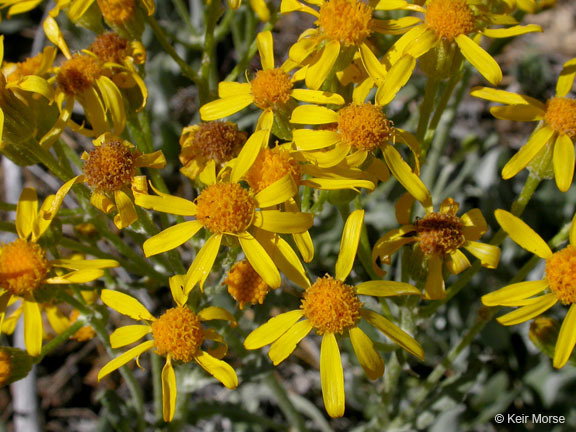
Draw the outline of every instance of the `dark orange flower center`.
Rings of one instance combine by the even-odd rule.
[[[199,319],[186,305],[168,309],[165,313],[152,323],[152,331],[158,355],[170,355],[173,359],[184,362],[190,362],[199,349],[204,339],[204,333],[203,328]]]
[[[568,135],[572,139],[576,139],[576,100],[570,98],[560,97],[555,97],[547,100],[546,111],[544,119],[546,123],[550,128],[559,133]]]
[[[371,35],[372,31],[370,27],[373,9],[364,2],[355,0],[330,0],[322,3],[319,12],[318,24],[325,36],[329,39],[338,41],[347,46],[356,45],[364,41]]]
[[[135,12],[136,7],[135,0],[97,0],[98,5],[104,18],[110,23],[118,25],[122,25],[133,17]]]
[[[3,245],[0,249],[0,287],[17,296],[24,296],[31,293],[39,287],[50,269],[50,265],[48,261],[45,257],[45,252],[38,244],[21,239],[18,239],[11,243]]]
[[[112,32],[106,32],[96,38],[89,48],[89,50],[93,53],[103,62],[111,62],[119,64],[123,63],[124,58],[130,54],[130,47],[129,42]]]
[[[424,254],[429,255],[437,255],[442,256],[453,252],[462,246],[465,242],[465,238],[463,232],[463,222],[457,217],[453,215],[445,213],[432,212],[416,222],[415,224],[418,235],[420,247]]]
[[[214,160],[219,165],[224,163],[236,157],[241,149],[246,140],[246,133],[239,131],[237,125],[229,122],[213,121],[214,122],[202,123],[194,127],[185,128],[181,137],[180,142],[182,149],[179,157],[182,164],[184,165],[192,160],[198,160],[205,163],[210,160]]]
[[[468,4],[467,0],[429,0],[426,4],[426,16],[425,21],[428,26],[435,31],[438,36],[447,40],[451,41],[457,36],[462,34],[466,35],[473,32],[476,27],[476,19],[474,13]]]
[[[393,128],[390,122],[380,108],[369,103],[358,105],[352,104],[342,109],[338,112],[338,119],[337,130],[341,137],[342,142],[353,147],[358,150],[364,150],[368,151],[373,150],[387,143],[391,138],[393,134]]]
[[[136,168],[135,164],[136,154],[120,141],[111,140],[104,143],[92,150],[85,161],[83,169],[87,182],[91,188],[97,191],[115,191],[130,183],[135,173]]]
[[[208,229],[214,233],[239,233],[245,231],[251,223],[254,215],[255,207],[255,202],[246,189],[235,183],[219,183],[209,186],[199,195],[196,201],[197,207],[197,213],[196,218]]]
[[[238,303],[241,310],[243,309],[246,303],[257,304],[262,304],[270,288],[247,260],[243,260],[234,264],[230,270],[224,284],[228,286],[228,292]]]
[[[290,98],[293,85],[288,74],[281,69],[277,68],[274,69],[258,71],[255,78],[251,82],[251,90],[254,100],[255,105],[264,110],[269,109],[276,110],[286,105]]]
[[[11,358],[10,354],[4,351],[0,350],[0,388],[7,382],[11,375]]]
[[[64,62],[61,66],[57,76],[57,83],[64,93],[70,96],[75,96],[84,92],[94,85],[97,78],[102,75],[102,70],[100,62],[95,58],[91,56],[77,54]]]
[[[307,288],[302,300],[301,307],[305,316],[311,323],[314,327],[317,333],[321,335],[327,333],[342,333],[346,330],[355,326],[360,319],[360,310],[363,304],[359,300],[354,287],[345,284],[341,281],[333,278],[326,274],[323,278],[318,278],[314,284]]]
[[[571,304],[576,302],[576,248],[570,245],[565,248],[555,253],[546,260],[546,279],[551,290],[563,304]]]
[[[252,166],[245,175],[245,179],[253,190],[259,192],[283,177],[287,174],[290,174],[296,183],[299,183],[301,176],[301,171],[300,166],[296,160],[291,156],[289,152],[279,147],[276,147],[271,149],[267,148],[260,152]]]

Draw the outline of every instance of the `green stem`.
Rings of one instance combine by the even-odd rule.
[[[162,378],[161,380],[162,366],[161,362],[162,358],[159,355],[152,351],[150,351],[150,355],[152,367],[153,396],[154,398],[154,412],[157,419],[161,421],[163,418],[163,412],[162,389]],[[181,394],[180,397],[184,397]]]
[[[274,395],[277,402],[280,408],[288,420],[288,424],[294,425],[296,431],[303,432],[307,431],[304,420],[293,404],[290,400],[286,391],[275,372],[270,372],[264,379],[264,381],[268,386]]]
[[[200,73],[200,82],[198,85],[199,102],[201,106],[210,101],[210,96],[212,88],[216,70],[216,65],[215,46],[216,46],[214,34],[217,22],[221,14],[220,9],[220,2],[212,1],[206,9],[205,7],[204,20],[205,24],[204,43]]]
[[[50,342],[46,343],[42,348],[41,355],[36,359],[38,363],[48,354],[53,350],[66,341],[73,335],[81,328],[85,325],[83,322],[79,321],[75,322],[67,329],[53,338]]]
[[[424,140],[430,119],[434,107],[434,103],[439,87],[439,81],[428,76],[425,91],[424,98],[420,106],[419,118],[416,136],[418,142],[424,144]],[[427,154],[428,149],[423,146],[421,159]]]
[[[197,30],[192,24],[188,10],[186,6],[182,0],[171,0],[178,14],[185,24],[189,34],[194,36],[198,36]]]
[[[154,17],[144,14],[147,22],[164,50],[177,63],[181,70],[182,74],[190,79],[198,86],[201,81],[200,78],[194,69],[188,65],[186,61],[180,57],[173,47],[171,43],[167,38],[163,30]]]

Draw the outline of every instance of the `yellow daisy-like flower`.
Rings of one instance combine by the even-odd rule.
[[[211,320],[226,320],[231,322],[232,326],[236,325],[234,317],[224,309],[212,306],[205,308],[196,314],[186,305],[188,297],[182,289],[180,277],[172,277],[170,281],[170,287],[177,306],[168,310],[157,319],[138,300],[120,292],[106,289],[102,291],[101,297],[104,304],[122,314],[139,321],[144,321],[145,324],[128,325],[117,329],[110,335],[110,344],[112,348],[120,348],[136,342],[148,334],[152,334],[152,340],[145,341],[108,362],[98,373],[98,381],[135,358],[138,363],[139,356],[146,351],[154,349],[156,354],[166,357],[166,362],[161,374],[162,384],[163,416],[165,421],[170,421],[174,418],[177,393],[176,378],[172,362],[188,363],[194,361],[228,388],[233,390],[238,384],[238,378],[233,368],[221,359],[227,353],[227,346],[221,336],[212,329],[205,328],[202,323]],[[202,350],[202,345],[208,339],[221,345],[212,352]]]
[[[439,55],[451,57],[452,61],[442,60],[446,64],[459,65],[459,60],[453,56],[463,55],[491,84],[496,85],[502,80],[502,72],[497,62],[479,45],[480,37],[484,36],[492,38],[504,38],[542,30],[540,26],[536,25],[519,26],[510,15],[499,15],[491,14],[487,8],[474,0],[427,0],[424,8],[413,4],[410,9],[423,13],[425,17],[420,23],[411,29],[396,42],[391,50],[401,52],[417,58],[429,53],[427,60],[434,65]],[[496,24],[514,25],[508,28],[485,28]],[[457,72],[457,68],[453,68],[453,73]]]
[[[344,414],[345,406],[344,380],[343,369],[336,335],[349,335],[356,356],[367,376],[373,380],[378,378],[384,373],[384,361],[375,349],[371,340],[358,325],[363,318],[408,352],[420,359],[424,360],[424,353],[417,341],[384,317],[363,307],[358,295],[384,297],[406,295],[420,295],[419,290],[409,284],[389,281],[372,281],[361,283],[355,287],[345,284],[345,280],[351,272],[358,247],[364,216],[364,210],[355,210],[348,218],[345,224],[335,271],[335,278],[329,275],[317,279],[315,283],[307,287],[302,299],[301,309],[279,314],[249,334],[244,343],[245,347],[250,350],[258,349],[272,343],[268,354],[275,366],[285,360],[294,350],[299,342],[313,330],[322,337],[320,360],[320,371],[322,390],[325,407],[330,417],[340,417]]]
[[[41,312],[43,308],[42,302],[50,297],[50,293],[43,290],[47,285],[58,284],[72,284],[90,282],[100,277],[105,273],[102,269],[115,267],[119,264],[115,260],[99,259],[94,260],[72,259],[61,259],[51,260],[47,259],[45,250],[38,244],[38,240],[48,228],[56,212],[53,210],[56,199],[55,195],[48,196],[39,210],[36,190],[26,187],[22,192],[18,203],[15,222],[18,238],[13,242],[0,246],[0,323],[4,318],[8,305],[19,300],[23,303],[13,314],[17,316],[24,315],[24,335],[27,352],[34,357],[40,354],[42,346],[43,327]],[[56,267],[72,270],[71,272],[55,276],[49,276]]]
[[[90,202],[101,211],[107,214],[117,210],[117,214],[114,218],[114,223],[118,229],[122,229],[130,225],[138,219],[131,195],[130,189],[139,190],[146,187],[146,178],[142,176],[136,176],[137,169],[145,167],[158,169],[166,166],[166,159],[161,151],[145,154],[140,153],[132,144],[106,132],[93,141],[95,149],[82,155],[84,162],[84,174],[73,178],[64,184],[57,195],[57,200],[61,202],[72,186],[78,183],[87,183],[93,192]]]
[[[507,180],[513,177],[526,167],[548,146],[551,154],[555,181],[559,190],[563,192],[567,191],[572,183],[574,174],[575,158],[574,144],[576,137],[576,99],[567,96],[572,88],[576,74],[576,58],[565,63],[556,86],[556,95],[543,103],[529,96],[483,87],[477,87],[470,92],[473,96],[504,104],[508,106],[491,107],[490,112],[497,118],[518,121],[541,121],[523,147],[507,162],[502,171],[502,177]]]
[[[417,23],[418,19],[414,17],[406,17],[395,20],[382,20],[373,18],[373,11],[385,11],[402,9],[410,7],[406,1],[400,0],[385,0],[367,3],[360,0],[333,0],[305,1],[314,6],[319,6],[319,11],[297,0],[282,0],[280,13],[285,14],[297,11],[307,13],[317,18],[317,29],[310,29],[304,32],[290,50],[289,56],[296,63],[305,66],[300,73],[304,75],[307,88],[318,89],[322,85],[334,67],[339,57],[348,59],[344,67],[348,66],[355,52],[359,52],[369,73],[376,75],[377,71],[373,73],[371,69],[373,62],[366,58],[369,55],[374,56],[368,43],[368,39],[373,33],[394,34],[401,32]]]
[[[500,256],[500,249],[495,246],[478,242],[481,237],[487,230],[487,224],[479,209],[473,209],[467,212],[460,217],[456,216],[459,206],[452,198],[445,199],[441,204],[438,213],[428,208],[425,216],[411,223],[411,210],[413,202],[413,198],[405,194],[396,204],[396,216],[399,223],[404,225],[399,228],[388,232],[377,241],[373,249],[372,256],[374,264],[379,258],[382,263],[389,263],[392,255],[405,245],[412,244],[419,248],[424,257],[424,264],[427,270],[425,285],[425,298],[433,300],[445,298],[446,294],[443,273],[444,264],[451,273],[458,274],[470,266],[470,262],[459,248],[463,248],[482,261],[482,266],[489,268],[497,268]]]
[[[569,237],[569,244],[565,248],[553,253],[544,240],[521,219],[504,210],[495,210],[495,217],[502,228],[514,242],[523,248],[546,260],[546,268],[544,278],[538,281],[528,281],[512,284],[495,291],[482,297],[483,304],[487,306],[497,306],[518,307],[518,309],[496,318],[499,323],[506,326],[522,323],[540,315],[559,302],[570,306],[562,324],[554,352],[553,362],[554,368],[562,368],[567,362],[576,344],[576,334],[574,330],[576,325],[576,217],[572,220]]]
[[[196,217],[192,220],[177,224],[146,240],[143,245],[144,252],[147,257],[173,249],[185,243],[204,228],[212,234],[197,254],[188,271],[185,286],[187,294],[199,282],[201,290],[212,268],[224,237],[229,236],[238,240],[249,262],[270,287],[277,288],[281,283],[278,267],[289,277],[293,274],[299,279],[305,278],[302,265],[288,243],[277,236],[278,233],[301,233],[312,227],[314,215],[297,211],[284,212],[279,210],[266,209],[285,202],[295,194],[296,186],[290,175],[286,175],[271,185],[257,193],[242,187],[239,183],[217,180],[215,176],[211,179],[206,179],[208,185],[193,202],[156,191],[158,196],[135,192],[135,201],[138,206],[177,215]]]
[[[262,304],[266,296],[271,289],[246,259],[234,264],[229,271],[226,279],[222,284],[227,286],[229,294],[237,301],[240,310],[243,310],[247,303],[256,304]]]
[[[409,133],[394,127],[383,112],[380,106],[367,103],[353,103],[337,111],[314,105],[297,106],[291,117],[291,123],[321,125],[324,129],[297,129],[293,131],[294,144],[302,153],[303,157],[319,167],[335,167],[348,157],[352,166],[359,166],[366,160],[367,156],[381,149],[386,163],[374,162],[369,171],[384,181],[391,171],[395,178],[417,199],[426,207],[431,207],[431,199],[428,190],[395,148],[391,144],[397,140],[406,143],[414,154],[415,160],[419,160],[419,146],[415,138]]]
[[[339,94],[306,89],[293,89],[294,80],[288,73],[293,66],[293,62],[287,62],[280,67],[274,68],[273,40],[271,32],[262,32],[257,35],[257,43],[263,69],[259,71],[250,83],[221,82],[218,90],[220,99],[207,103],[200,108],[200,113],[202,120],[207,121],[220,119],[231,115],[253,104],[263,111],[259,124],[266,113],[274,113],[291,109],[290,104],[293,99],[306,102],[325,104],[344,104],[344,99]]]

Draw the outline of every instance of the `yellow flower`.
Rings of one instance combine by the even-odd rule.
[[[511,16],[490,14],[487,9],[474,0],[428,0],[423,8],[413,4],[410,9],[425,14],[424,20],[411,29],[396,42],[390,50],[408,54],[417,58],[429,52],[432,57],[427,59],[432,62],[438,55],[449,55],[459,66],[459,60],[453,56],[463,55],[492,85],[497,85],[502,79],[502,72],[496,61],[479,44],[481,36],[493,38],[504,38],[542,30],[540,26],[534,25],[519,26]],[[491,29],[486,27],[493,24],[513,25],[512,27]],[[452,73],[456,73],[458,69],[454,67]]]
[[[314,130],[308,129],[297,129],[293,131],[294,144],[302,153],[303,157],[319,167],[335,167],[348,157],[349,165],[360,166],[369,155],[381,149],[386,163],[374,162],[368,171],[374,174],[381,180],[385,181],[391,171],[395,178],[417,199],[427,208],[431,205],[430,194],[422,182],[392,145],[396,139],[407,144],[413,153],[416,161],[419,161],[419,146],[415,138],[409,133],[394,127],[383,112],[380,106],[367,103],[353,103],[337,111],[314,105],[299,106],[292,112],[291,123],[321,125],[323,129]]]
[[[547,148],[552,155],[553,172],[558,189],[563,192],[567,191],[572,183],[574,172],[575,159],[574,144],[576,137],[576,100],[567,96],[573,85],[576,74],[576,58],[565,63],[556,85],[556,95],[543,103],[529,96],[483,87],[474,88],[471,92],[473,96],[504,104],[508,106],[491,107],[490,111],[496,118],[519,121],[541,121],[523,147],[507,162],[502,171],[502,177],[509,180],[530,164],[535,157]]]
[[[402,9],[408,7],[408,2],[400,0],[384,0],[368,4],[360,0],[333,0],[305,1],[311,5],[319,6],[319,11],[297,0],[282,0],[280,13],[285,14],[297,11],[307,13],[317,18],[316,24],[318,28],[306,30],[300,37],[299,41],[292,46],[289,53],[290,58],[296,63],[305,66],[301,73],[305,75],[305,83],[308,88],[317,89],[324,83],[339,58],[352,58],[355,52],[359,52],[365,66],[371,75],[377,75],[378,71],[372,72],[371,67],[373,63],[366,56],[374,56],[367,41],[373,33],[395,34],[415,24],[418,20],[413,17],[406,17],[395,20],[382,20],[373,18],[373,12]],[[344,67],[348,66],[351,61],[346,61]]]
[[[456,216],[459,206],[453,199],[447,198],[441,203],[439,212],[435,212],[431,209],[426,209],[426,215],[410,224],[411,209],[413,202],[413,198],[405,194],[396,204],[396,216],[399,223],[404,224],[399,228],[388,232],[377,241],[373,249],[372,255],[374,263],[378,259],[384,263],[390,263],[390,257],[404,245],[413,244],[419,248],[424,257],[424,264],[427,270],[425,286],[425,297],[432,300],[445,298],[445,285],[443,275],[444,263],[451,273],[458,274],[470,266],[470,262],[459,248],[464,248],[481,261],[482,266],[489,268],[497,268],[500,256],[500,249],[492,245],[481,243],[477,241],[487,231],[487,224],[479,209],[473,209],[467,212],[460,217]]]
[[[183,130],[179,141],[181,149],[179,159],[183,166],[180,170],[185,176],[193,180],[197,178],[201,179],[205,170],[209,171],[214,169],[218,170],[227,162],[237,156],[246,141],[247,135],[245,132],[239,131],[236,124],[230,122],[214,121],[186,127]]]
[[[540,315],[559,302],[570,306],[562,324],[554,352],[553,362],[554,368],[562,368],[567,362],[576,343],[576,334],[574,330],[576,326],[576,217],[572,220],[569,238],[571,243],[563,249],[554,253],[540,236],[521,219],[504,210],[495,210],[495,215],[498,222],[511,239],[523,248],[546,260],[546,267],[544,279],[536,281],[528,281],[512,284],[495,291],[482,297],[483,304],[487,306],[497,306],[518,307],[518,309],[496,318],[499,323],[506,326],[522,323]]]
[[[186,305],[188,297],[182,289],[180,277],[171,277],[170,286],[177,307],[169,309],[157,319],[137,299],[120,292],[106,289],[102,291],[101,297],[104,304],[122,314],[139,321],[144,321],[144,324],[129,325],[116,329],[110,336],[110,344],[112,348],[120,348],[136,342],[148,334],[152,334],[152,340],[145,341],[108,362],[98,373],[98,381],[135,358],[137,362],[140,355],[146,351],[154,349],[156,354],[166,357],[166,362],[161,375],[162,383],[163,417],[165,421],[170,421],[174,418],[177,390],[173,361],[184,363],[194,361],[228,388],[233,390],[238,384],[238,378],[232,367],[221,359],[227,353],[227,346],[221,336],[213,330],[204,327],[202,322],[212,320],[229,320],[232,326],[236,325],[234,317],[222,308],[210,306],[196,314]],[[202,345],[207,339],[221,345],[211,352],[202,350]]]
[[[345,224],[339,253],[335,269],[335,278],[329,275],[317,279],[315,283],[306,288],[300,309],[283,313],[273,318],[249,334],[243,344],[248,350],[258,349],[272,343],[268,354],[275,366],[285,360],[293,351],[299,342],[314,329],[317,334],[322,336],[320,359],[320,372],[323,397],[326,410],[331,417],[340,417],[344,414],[345,406],[344,380],[343,369],[336,334],[349,335],[355,354],[369,379],[378,379],[384,373],[384,362],[374,347],[370,339],[358,325],[363,318],[408,352],[420,359],[424,360],[424,352],[416,340],[381,315],[363,307],[358,295],[364,295],[382,297],[406,295],[420,295],[419,290],[409,284],[389,281],[371,281],[362,283],[355,287],[345,284],[345,280],[351,272],[360,237],[364,214],[364,210],[356,210],[350,215]]]
[[[54,204],[57,200],[54,195],[47,197],[39,211],[37,195],[34,189],[24,188],[18,202],[15,225],[19,238],[11,243],[0,246],[0,322],[3,321],[8,304],[20,300],[23,304],[13,313],[18,317],[22,312],[24,316],[24,337],[28,353],[33,356],[37,356],[41,353],[43,329],[41,313],[42,303],[51,294],[42,289],[46,285],[83,283],[95,280],[104,274],[102,269],[115,267],[119,264],[113,260],[99,259],[95,260],[67,259],[47,260],[45,251],[37,242],[49,226],[55,214]],[[60,276],[49,276],[54,267],[74,270]]]
[[[290,176],[286,174],[283,178],[257,193],[244,188],[238,183],[218,180],[214,177],[208,181],[208,185],[193,202],[156,191],[158,196],[135,192],[135,203],[141,207],[183,216],[194,216],[194,220],[177,224],[146,240],[143,245],[144,252],[147,257],[173,249],[183,244],[193,237],[204,227],[212,234],[197,254],[187,273],[185,289],[188,294],[198,282],[201,290],[211,270],[224,237],[231,237],[238,240],[249,262],[270,287],[275,288],[280,286],[281,280],[278,267],[290,278],[294,277],[301,281],[304,271],[302,265],[294,252],[287,242],[278,237],[276,233],[302,233],[313,225],[313,215],[296,211],[283,212],[278,210],[265,209],[285,202],[296,193],[296,186]]]
[[[231,115],[253,104],[264,111],[258,123],[262,123],[267,113],[271,114],[283,111],[289,110],[292,99],[307,102],[326,104],[344,104],[344,99],[339,94],[306,89],[293,89],[294,79],[290,77],[288,73],[293,66],[292,62],[287,62],[279,68],[274,68],[273,40],[270,32],[262,32],[257,35],[258,50],[260,54],[262,68],[250,83],[220,82],[218,91],[221,98],[203,105],[200,109],[201,120],[207,121],[220,119]]]
[[[227,286],[229,294],[237,301],[240,310],[243,310],[247,303],[256,304],[262,304],[266,296],[271,289],[255,270],[247,260],[243,260],[236,263],[231,267],[223,284]]]
[[[60,203],[73,185],[79,183],[87,183],[93,191],[90,202],[101,211],[108,214],[116,210],[118,211],[114,218],[114,223],[118,229],[122,229],[134,223],[138,218],[131,196],[130,189],[138,190],[145,186],[146,179],[142,176],[136,176],[137,169],[142,167],[159,169],[166,165],[166,161],[162,151],[145,154],[140,153],[132,144],[106,132],[93,141],[95,149],[82,155],[84,162],[83,170],[84,174],[73,178],[64,184],[57,195],[57,201]]]

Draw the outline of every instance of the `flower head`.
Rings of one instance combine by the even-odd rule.
[[[438,212],[426,208],[425,216],[410,223],[411,208],[413,203],[413,198],[406,195],[397,202],[396,211],[398,222],[404,224],[399,228],[388,232],[377,241],[371,254],[375,263],[378,259],[383,263],[390,263],[391,256],[403,246],[411,244],[418,249],[423,259],[423,263],[426,270],[425,295],[427,299],[440,299],[445,297],[445,285],[443,275],[444,263],[451,273],[458,274],[470,266],[470,261],[459,249],[463,248],[479,259],[484,267],[495,268],[499,262],[500,254],[500,248],[492,245],[481,243],[477,241],[487,231],[487,224],[479,209],[473,209],[459,217],[456,215],[460,206],[452,199],[448,198],[442,202]]]
[[[106,305],[120,313],[136,320],[143,321],[143,324],[122,327],[111,333],[110,340],[111,348],[120,348],[136,342],[150,333],[152,338],[134,347],[107,363],[100,371],[98,375],[99,380],[148,350],[153,350],[157,354],[167,358],[162,373],[163,419],[169,422],[174,418],[177,389],[173,362],[188,363],[194,361],[228,388],[233,390],[238,384],[237,375],[229,364],[220,359],[226,354],[227,347],[222,338],[214,331],[205,328],[203,322],[211,320],[228,320],[232,326],[237,326],[234,317],[224,309],[212,306],[195,313],[186,305],[188,298],[182,288],[182,278],[177,276],[170,278],[170,287],[177,306],[168,310],[159,317],[154,317],[137,299],[117,291],[103,290],[101,298]],[[207,339],[223,345],[219,348],[210,352],[203,350],[202,345]]]
[[[22,313],[24,314],[25,342],[28,353],[32,356],[40,355],[42,344],[43,326],[41,312],[44,307],[40,298],[44,299],[46,294],[42,294],[42,289],[47,285],[52,285],[89,282],[102,276],[105,268],[117,267],[118,263],[113,260],[100,259],[96,260],[72,259],[62,259],[48,260],[46,251],[37,242],[49,227],[61,203],[55,195],[48,196],[39,210],[37,195],[35,189],[25,188],[22,192],[17,206],[16,223],[18,238],[10,243],[0,245],[0,323],[4,320],[8,305],[21,300],[21,305],[12,314],[15,322]],[[51,275],[56,267],[73,270],[67,274]]]
[[[26,377],[34,365],[33,358],[24,351],[17,348],[8,347],[4,346],[0,346],[0,388]]]
[[[559,251],[553,252],[543,239],[521,219],[506,211],[500,209],[495,211],[496,218],[501,227],[509,235],[512,240],[525,249],[546,260],[545,274],[542,280],[521,282],[509,285],[499,289],[482,297],[483,304],[487,306],[497,306],[518,307],[518,309],[496,318],[499,323],[506,326],[522,323],[540,315],[557,303],[569,306],[568,310],[560,329],[553,356],[553,364],[555,368],[562,368],[568,361],[576,343],[573,333],[576,325],[576,272],[576,216],[572,221],[570,228],[569,245]]]
[[[299,342],[313,330],[322,337],[320,360],[321,383],[325,407],[330,417],[339,417],[344,414],[345,404],[343,369],[336,335],[349,336],[355,353],[367,376],[371,379],[378,379],[384,373],[384,362],[370,339],[358,325],[363,318],[382,332],[400,346],[418,358],[423,359],[424,353],[420,345],[413,338],[384,317],[364,307],[358,295],[382,296],[419,295],[419,291],[410,284],[387,281],[372,281],[361,283],[355,287],[344,283],[351,271],[358,247],[364,214],[364,210],[355,210],[348,218],[345,225],[335,270],[335,277],[326,275],[307,287],[303,295],[300,309],[283,313],[271,319],[248,335],[244,343],[247,349],[257,349],[270,344],[269,356],[275,365],[285,360],[294,350]]]
[[[270,289],[268,285],[254,269],[248,260],[243,260],[234,264],[229,271],[226,279],[222,284],[227,285],[229,294],[238,302],[238,306],[242,311],[247,303],[256,304],[262,304]]]
[[[546,171],[551,162],[553,169],[554,177],[558,189],[564,192],[568,190],[572,182],[574,174],[575,156],[574,145],[576,137],[576,100],[568,96],[576,76],[576,58],[565,63],[556,85],[556,95],[543,103],[529,96],[482,87],[473,88],[471,92],[473,96],[504,104],[506,105],[491,107],[490,112],[497,118],[518,121],[541,121],[524,146],[507,162],[502,171],[502,178],[508,179],[513,177],[526,167],[530,168],[531,162],[542,157],[548,158],[544,162],[539,163]]]

